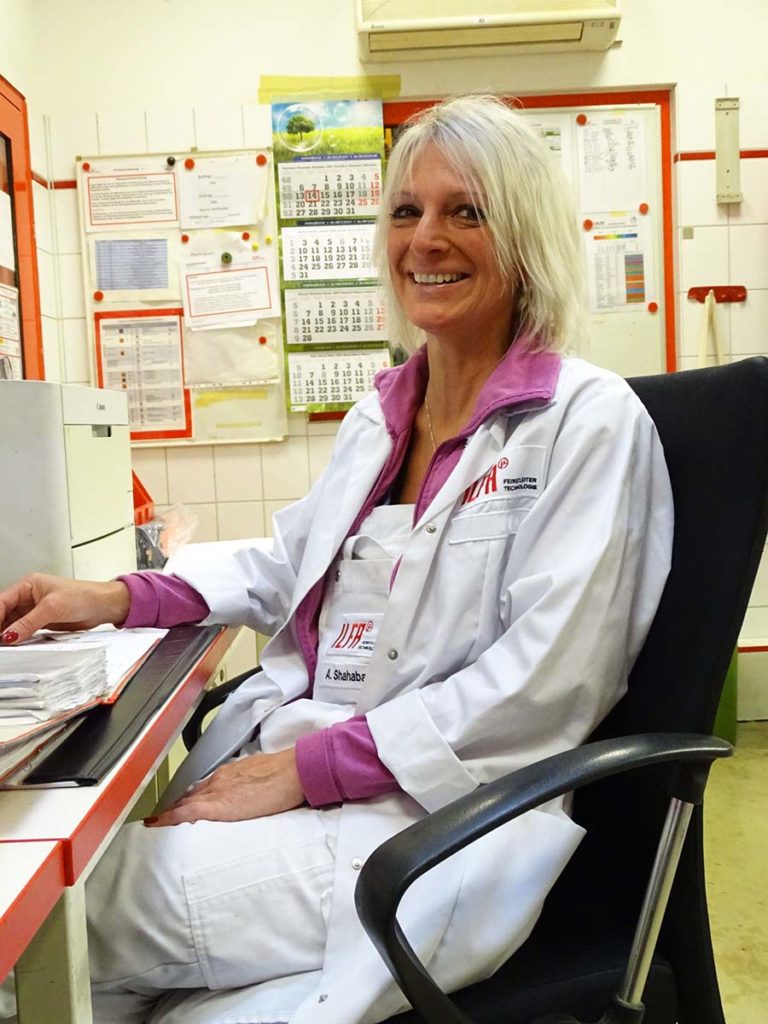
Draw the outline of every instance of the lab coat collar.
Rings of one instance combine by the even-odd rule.
[[[560,354],[549,351],[532,351],[532,339],[524,337],[513,343],[484,383],[471,416],[458,436],[467,438],[494,412],[502,408],[530,402],[549,402],[553,398],[561,367]],[[401,366],[381,371],[374,380],[388,432],[394,439],[410,430],[417,411],[423,401],[429,377],[427,346],[423,346]]]

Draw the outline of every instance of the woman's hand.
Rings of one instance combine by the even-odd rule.
[[[130,597],[127,586],[120,581],[102,582],[86,582],[33,573],[0,593],[0,641],[5,645],[28,640],[38,629],[81,630],[107,623],[118,625],[125,620],[130,609]]]
[[[298,807],[305,801],[296,766],[295,747],[272,754],[257,754],[243,757],[223,765],[158,816],[145,819],[146,826],[157,827],[201,820],[236,821],[272,815]]]

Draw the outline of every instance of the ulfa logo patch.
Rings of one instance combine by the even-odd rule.
[[[461,502],[461,507],[473,503],[479,499],[501,494],[509,494],[521,492],[538,492],[538,477],[531,475],[513,475],[509,471],[509,461],[506,457],[502,457],[493,465],[477,480],[464,491]]]

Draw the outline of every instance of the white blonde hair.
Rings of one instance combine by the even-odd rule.
[[[576,212],[569,184],[562,173],[557,160],[534,129],[497,96],[471,95],[449,99],[416,115],[406,122],[390,156],[375,240],[375,257],[385,294],[391,342],[412,351],[425,340],[423,332],[408,322],[394,294],[386,254],[387,236],[394,195],[407,188],[416,160],[428,145],[436,145],[461,176],[469,194],[478,196],[491,234],[494,252],[502,278],[513,287],[515,295],[515,337],[529,336],[533,349],[555,349],[578,347],[585,325],[584,274]]]

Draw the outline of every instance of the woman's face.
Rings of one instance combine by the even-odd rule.
[[[415,161],[412,176],[393,197],[387,240],[388,265],[395,293],[408,320],[432,337],[480,345],[501,342],[503,349],[509,341],[513,304],[513,288],[502,279],[496,263],[490,231],[484,219],[484,197],[469,193],[461,177],[434,144],[429,144]]]

